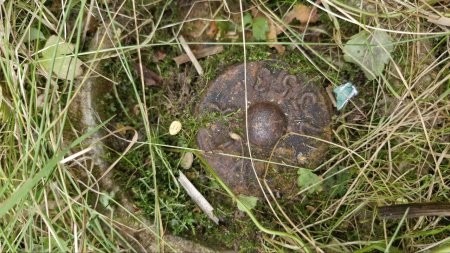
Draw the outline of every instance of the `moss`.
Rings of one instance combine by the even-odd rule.
[[[217,249],[227,249],[239,248],[239,252],[254,252],[258,250],[258,234],[254,232],[258,230],[248,217],[238,212],[233,204],[229,200],[215,196],[209,196],[216,208],[215,213],[220,217],[221,221],[219,226],[214,226],[210,228],[201,235],[196,237],[196,238]],[[235,217],[240,214],[240,217]]]
[[[127,175],[126,184],[135,194],[137,205],[143,209],[149,219],[153,218],[156,212],[160,212],[165,226],[170,233],[184,236],[218,248],[234,248],[238,246],[241,252],[254,252],[261,249],[259,230],[247,216],[236,218],[237,213],[235,205],[221,190],[214,186],[214,182],[205,173],[198,161],[194,161],[193,168],[183,172],[213,204],[216,213],[223,222],[219,227],[213,224],[198,208],[177,184],[174,177],[179,172],[178,163],[182,150],[161,147],[156,144],[190,148],[196,146],[196,134],[199,128],[217,120],[227,122],[234,119],[235,114],[223,115],[212,113],[198,117],[194,111],[209,83],[229,66],[244,62],[243,47],[238,45],[224,45],[224,52],[200,60],[205,74],[199,78],[190,63],[177,67],[172,58],[180,54],[179,48],[172,45],[145,48],[141,50],[145,66],[157,72],[164,80],[163,87],[141,89],[139,84],[137,88],[140,98],[145,94],[149,120],[152,125],[152,146],[145,145],[137,147],[128,153],[118,166],[124,168],[121,173]],[[286,69],[291,74],[300,74],[313,77],[322,75],[302,54],[287,51],[284,55],[279,55],[266,45],[246,45],[247,61],[275,60],[282,64],[274,66]],[[110,67],[111,73],[115,73],[114,80],[120,82],[117,86],[120,102],[124,105],[120,114],[117,107],[110,110],[117,115],[116,121],[135,127],[141,133],[145,123],[137,117],[128,118],[137,102],[130,94],[129,76],[124,73],[120,62],[114,62]],[[288,217],[296,217],[298,222],[311,216],[305,204],[291,205],[300,202],[302,198],[297,197],[287,200],[280,200],[281,205],[285,207]],[[269,229],[282,230],[273,219],[266,215],[272,211],[266,206],[258,206],[254,213],[259,221]],[[182,121],[183,129],[176,137],[167,135],[169,123],[176,119]],[[310,204],[319,206],[332,198],[326,194],[318,194],[307,198]],[[165,32],[157,32],[153,41],[170,41],[173,35]],[[349,76],[358,75],[353,66],[347,66],[345,73]],[[156,63],[152,57],[160,51],[167,56]],[[187,85],[190,90],[186,97],[181,97],[180,92],[183,85]],[[321,69],[328,69],[324,62],[314,59]],[[153,162],[158,170],[155,176],[150,164]],[[140,83],[138,75],[132,72],[135,83]],[[153,161],[150,161],[149,147],[153,149]],[[155,210],[155,201],[159,202],[160,210]],[[341,188],[341,180],[337,180],[336,186]],[[155,189],[157,189],[160,197],[156,200]],[[337,77],[343,73],[329,73]],[[183,73],[183,78],[180,83],[179,73]],[[129,168],[134,168],[132,177]],[[137,57],[130,55],[130,60]],[[331,221],[326,226],[333,226]]]

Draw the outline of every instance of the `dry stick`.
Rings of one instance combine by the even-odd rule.
[[[180,35],[179,38],[180,43],[192,63],[197,71],[199,75],[203,75],[203,70],[197,59],[194,55],[189,46],[186,42],[183,36]]]
[[[378,208],[379,212],[379,217],[387,219],[389,218],[394,219],[402,218],[407,212],[406,217],[409,218],[425,216],[450,216],[450,203],[412,203],[410,204],[404,204],[388,206],[383,206]]]
[[[211,46],[213,47],[208,47],[198,50],[196,50],[192,51],[192,52],[197,59],[200,58],[202,58],[220,53],[224,50],[223,46]],[[190,59],[188,55],[187,54],[183,54],[173,58],[177,65],[178,66],[185,63],[190,61]]]
[[[332,102],[333,107],[337,107],[335,98],[333,94],[333,88],[332,84],[330,85],[326,88],[326,91],[329,97],[331,102]]]
[[[213,213],[214,208],[211,205],[189,180],[182,172],[179,172],[178,182],[179,180],[179,182],[189,195],[200,208],[214,223],[218,224],[219,220]]]

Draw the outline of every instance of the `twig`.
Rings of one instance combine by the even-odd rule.
[[[197,59],[194,55],[189,46],[186,42],[183,36],[180,35],[179,38],[180,43],[190,60],[194,66],[199,75],[203,75],[203,70]]]
[[[219,220],[213,213],[214,208],[210,205],[210,204],[204,197],[187,178],[182,172],[179,172],[178,182],[179,180],[179,182],[189,195],[200,208],[214,223],[218,224]]]
[[[379,214],[380,218],[385,218],[385,219],[389,218],[394,219],[402,218],[407,211],[406,217],[409,218],[424,216],[450,216],[450,203],[412,203],[410,204],[402,204],[398,205],[386,206],[379,207]]]
[[[333,94],[333,87],[334,86],[330,85],[326,88],[326,91],[328,95],[333,106],[334,107],[336,107],[336,102],[335,98]]]
[[[199,58],[203,58],[209,56],[220,53],[221,52],[224,50],[223,46],[213,46],[209,47],[203,48],[202,49],[194,51],[192,51],[194,55],[197,59]],[[190,61],[190,59],[188,55],[187,54],[183,54],[178,56],[173,58],[173,59],[176,63],[178,66],[185,63]]]

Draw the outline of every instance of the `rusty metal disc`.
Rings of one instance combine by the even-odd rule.
[[[256,196],[260,195],[261,191],[256,179],[255,171],[259,178],[265,180],[271,188],[284,192],[291,192],[295,189],[296,169],[288,166],[272,165],[275,163],[309,167],[317,165],[323,157],[327,148],[326,143],[319,140],[330,140],[331,107],[323,88],[309,82],[302,75],[289,75],[279,62],[264,61],[247,63],[247,89],[244,84],[244,64],[232,66],[211,83],[198,107],[198,113],[204,117],[210,115],[213,120],[198,131],[197,140],[199,148],[204,151],[204,158],[226,184],[236,192]],[[246,130],[246,120],[252,157],[257,160],[254,164],[255,172],[249,158]],[[247,92],[247,105],[244,99]]]

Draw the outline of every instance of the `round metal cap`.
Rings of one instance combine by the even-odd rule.
[[[330,141],[331,135],[330,125],[331,119],[331,107],[323,88],[309,82],[302,75],[289,75],[281,63],[269,62],[252,62],[247,64],[246,77],[247,88],[245,84],[244,64],[232,66],[210,84],[198,107],[198,113],[203,116],[212,115],[213,120],[198,131],[197,142],[200,149],[204,151],[203,156],[224,182],[236,192],[256,196],[260,195],[261,191],[256,177],[265,180],[271,188],[283,192],[294,192],[296,185],[296,169],[291,166],[311,167],[317,165],[325,155],[327,147],[326,143],[320,140]],[[254,159],[254,166],[251,166],[247,143],[250,143],[251,154]],[[293,165],[283,166],[279,164]]]

